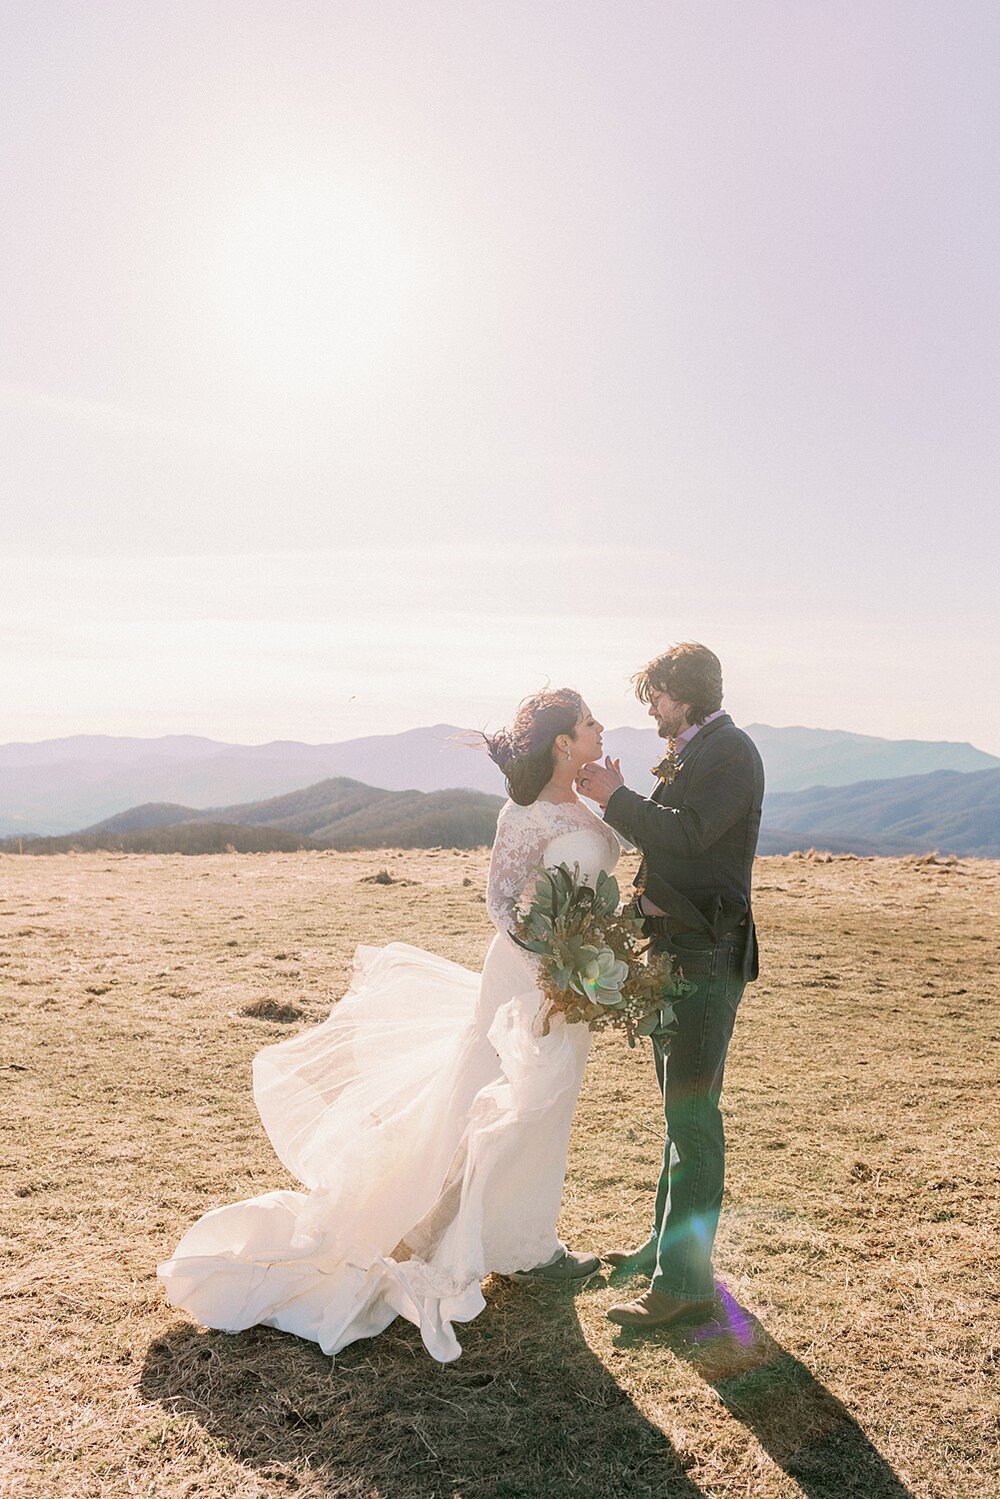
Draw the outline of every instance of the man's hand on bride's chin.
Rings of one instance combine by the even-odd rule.
[[[621,774],[619,761],[606,756],[604,766],[594,763],[589,763],[580,768],[576,780],[576,788],[581,795],[597,803],[603,812],[613,791],[625,784]]]

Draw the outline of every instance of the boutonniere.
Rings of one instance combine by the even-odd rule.
[[[652,774],[664,785],[671,785],[682,768],[683,763],[679,758],[675,744],[672,740],[668,742],[667,754],[651,770]]]

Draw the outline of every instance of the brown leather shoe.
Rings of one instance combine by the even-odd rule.
[[[604,1253],[601,1257],[615,1269],[637,1274],[652,1275],[656,1268],[657,1256],[657,1244],[648,1242],[634,1249],[611,1250]]]
[[[662,1328],[691,1319],[707,1320],[715,1305],[714,1299],[688,1300],[674,1297],[651,1288],[633,1302],[612,1305],[607,1314],[609,1320],[623,1326],[646,1328]]]

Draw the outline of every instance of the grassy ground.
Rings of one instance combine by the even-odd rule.
[[[305,1342],[260,1328],[235,1338],[198,1329],[162,1301],[152,1272],[193,1218],[211,1205],[289,1184],[260,1130],[249,1093],[249,1062],[257,1047],[323,1015],[344,986],[354,943],[406,939],[478,967],[489,937],[481,894],[486,854],[432,851],[416,854],[0,858],[0,1084],[6,1149],[0,1162],[0,1494],[15,1499],[237,1499],[284,1495],[401,1499],[584,1495],[614,1496],[984,1496],[1000,1489],[987,1396],[999,1352],[991,1287],[996,1120],[991,1114],[1000,864],[776,858],[759,861],[757,890],[765,970],[741,1008],[728,1075],[729,1191],[716,1257],[727,1309],[708,1329],[641,1338],[609,1325],[603,1312],[627,1288],[597,1280],[575,1294],[488,1281],[488,1310],[463,1332],[464,1357],[446,1368],[432,1364],[408,1324],[330,1360]],[[576,1248],[612,1247],[643,1235],[661,1143],[649,1056],[600,1037],[578,1109],[561,1229]],[[384,865],[400,883],[366,882]]]

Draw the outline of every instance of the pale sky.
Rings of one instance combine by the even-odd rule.
[[[0,741],[89,732],[331,740],[439,721],[495,726],[544,681],[577,685],[608,724],[644,721],[626,676],[672,639],[702,638],[724,659],[728,705],[740,722],[803,723],[896,737],[967,739],[1000,754],[997,575],[1000,8],[991,0],[880,0],[879,5],[800,0],[548,0],[296,0],[53,3],[9,12],[0,57],[0,296],[0,645],[4,686]]]

